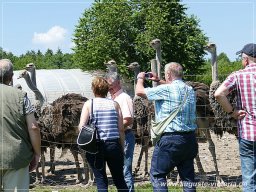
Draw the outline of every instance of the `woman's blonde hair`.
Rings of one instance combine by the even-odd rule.
[[[92,89],[94,94],[102,97],[106,97],[108,93],[109,87],[108,83],[107,82],[104,78],[100,77],[94,77],[92,81]]]

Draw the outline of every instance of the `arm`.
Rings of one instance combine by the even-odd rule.
[[[118,127],[120,136],[120,140],[122,148],[124,149],[124,139],[125,137],[123,125],[123,118],[121,110],[119,105],[116,101],[115,103],[115,107],[118,115]]]
[[[125,129],[133,123],[133,118],[131,117],[127,117],[123,118],[123,124],[124,130],[127,130]]]
[[[138,74],[137,78],[137,82],[135,90],[135,94],[137,95],[145,98],[146,97],[144,85],[143,85],[145,77],[145,73],[143,72],[142,72]]]
[[[227,87],[222,83],[219,88],[215,91],[214,95],[216,99],[223,108],[223,110],[227,112],[227,113],[234,112],[230,115],[234,118],[237,119],[241,119],[245,116],[246,112],[243,110],[239,110],[233,109],[233,108],[227,97],[227,96],[229,93],[229,91]]]
[[[89,109],[91,105],[91,100],[87,100],[89,101],[85,102],[84,107],[83,105],[82,111],[80,117],[80,121],[78,127],[80,131],[84,125],[86,125],[89,119],[90,114],[90,110]]]
[[[29,171],[33,171],[37,166],[40,158],[41,150],[41,141],[40,130],[38,126],[33,113],[31,113],[26,115],[26,121],[28,129],[30,140],[34,151],[34,155],[33,159],[30,164]]]
[[[127,95],[124,99],[123,98],[122,104],[119,105],[121,109],[123,117],[123,122],[124,130],[126,130],[128,126],[132,125],[133,123],[133,102],[130,96]]]
[[[166,81],[164,80],[160,80],[156,73],[151,73],[152,75],[152,77],[148,79],[154,81],[158,83],[158,85],[165,84],[166,84]]]

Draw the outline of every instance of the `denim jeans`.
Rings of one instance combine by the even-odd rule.
[[[124,159],[124,155],[119,139],[114,139],[116,140],[102,141],[100,142],[99,147],[99,153],[95,154],[92,154],[86,153],[86,157],[89,164],[94,174],[96,182],[97,187],[97,191],[102,192],[107,192],[108,190],[108,180],[106,172],[106,162],[108,166],[112,176],[113,180],[114,183],[117,188],[118,192],[128,192],[128,189],[124,179],[123,172]]]
[[[132,168],[133,156],[135,144],[135,137],[133,132],[131,131],[133,130],[127,130],[125,134],[125,141],[124,158],[124,176],[127,186],[129,190],[129,192],[133,192],[134,190],[134,181],[132,173]]]
[[[168,189],[166,177],[168,173],[174,169],[174,167],[177,167],[178,172],[181,179],[183,183],[183,190],[186,192],[192,192],[196,191],[195,183],[194,176],[195,178],[194,168],[194,164],[193,160],[196,156],[198,152],[198,145],[195,136],[194,132],[189,133],[179,134],[180,133],[175,134],[163,135],[156,145],[153,154],[151,164],[150,177],[153,187],[153,191],[162,191],[160,192],[168,191]]]
[[[239,147],[241,163],[242,179],[243,187],[243,191],[246,192],[256,192],[256,142],[252,141],[245,140],[240,138],[239,141]]]

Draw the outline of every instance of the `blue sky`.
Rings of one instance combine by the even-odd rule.
[[[84,10],[92,4],[93,0],[79,0],[75,1],[67,0],[47,0],[41,1],[23,0],[2,0],[0,6],[1,13],[0,18],[1,24],[0,39],[0,45],[5,51],[10,51],[16,55],[24,54],[29,50],[36,50],[40,49],[43,53],[48,48],[55,50],[59,47],[64,52],[71,52],[72,43],[71,39],[76,25]],[[188,6],[187,14],[193,14],[199,19],[201,28],[205,34],[209,37],[210,41],[216,43],[218,53],[225,52],[232,61],[236,58],[235,52],[241,49],[247,43],[256,41],[255,34],[256,36],[256,4],[255,0],[240,1],[236,0],[211,1],[205,0],[184,0],[182,2]]]

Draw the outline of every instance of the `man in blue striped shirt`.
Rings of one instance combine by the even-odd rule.
[[[182,67],[179,63],[171,62],[165,66],[165,81],[161,80],[161,82],[155,74],[150,79],[159,82],[159,86],[152,88],[144,88],[145,73],[143,72],[139,73],[137,79],[136,92],[137,96],[146,97],[151,101],[155,101],[156,113],[156,122],[161,121],[167,117],[183,103],[183,105],[178,113],[166,128],[160,140],[157,142],[153,153],[151,165],[150,176],[154,191],[168,191],[166,179],[167,174],[175,168],[173,167],[177,167],[181,179],[183,183],[183,187],[184,191],[189,192],[196,190],[194,179],[195,174],[194,171],[194,165],[193,160],[196,156],[198,152],[198,147],[195,135],[195,129],[197,128],[196,121],[196,96],[193,88],[187,85],[182,81],[183,73]]]

